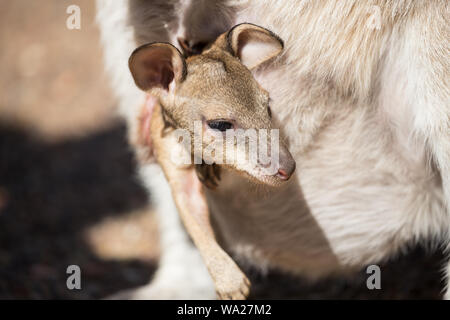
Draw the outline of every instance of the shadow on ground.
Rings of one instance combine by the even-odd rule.
[[[105,260],[98,257],[82,236],[86,228],[108,216],[117,216],[146,206],[147,196],[135,177],[135,164],[126,142],[124,125],[118,124],[101,132],[84,137],[51,144],[41,142],[31,134],[11,127],[0,127],[0,298],[13,299],[83,299],[100,298],[118,291],[147,283],[155,270],[156,262],[141,260]],[[250,271],[253,287],[251,298],[358,299],[371,299],[440,298],[443,286],[440,273],[443,257],[440,253],[426,254],[419,247],[409,253],[381,266],[382,273],[381,290],[367,290],[366,285],[367,275],[363,271],[345,278],[323,280],[313,285],[301,279],[276,273],[263,277],[254,271]],[[82,291],[71,291],[66,288],[66,267],[72,264],[80,265],[82,272]]]
[[[51,145],[46,145],[28,134],[12,128],[0,128],[0,184],[4,206],[0,216],[0,298],[98,298],[119,290],[148,282],[155,265],[138,261],[104,261],[96,257],[85,242],[83,232],[86,227],[99,221],[107,215],[117,215],[145,205],[147,200],[146,194],[135,178],[133,161],[125,140],[125,126],[118,125],[103,132],[85,137]],[[66,287],[66,267],[73,264],[80,265],[82,272],[82,291],[69,291]]]

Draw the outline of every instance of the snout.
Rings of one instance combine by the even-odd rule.
[[[294,172],[296,167],[296,163],[292,156],[288,150],[287,148],[284,148],[280,150],[279,163],[279,167],[278,172],[274,175],[278,178],[283,181],[287,181],[291,177]]]

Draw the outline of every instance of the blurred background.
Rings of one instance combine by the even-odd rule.
[[[147,195],[136,177],[134,159],[126,141],[124,124],[115,115],[115,102],[103,69],[101,49],[95,22],[95,3],[91,0],[44,0],[40,1],[18,0],[0,0],[0,254],[0,299],[98,299],[125,289],[143,285],[149,282],[157,266],[159,253],[157,227]],[[392,299],[419,298],[436,299],[441,297],[443,286],[441,279],[443,256],[439,250],[427,254],[421,247],[412,247],[404,253],[382,264],[381,290],[367,290],[366,285],[367,274],[362,270],[345,278],[331,278],[312,284],[302,279],[274,272],[264,276],[253,270],[247,270],[253,282],[251,298],[279,298]],[[66,286],[66,268],[71,264],[79,265],[82,272],[82,290],[68,290]],[[66,29],[67,7],[73,3],[81,8],[81,30]]]

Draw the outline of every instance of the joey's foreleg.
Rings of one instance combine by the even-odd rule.
[[[246,298],[249,292],[250,283],[245,275],[231,258],[218,244],[215,238],[210,222],[209,210],[202,186],[197,176],[193,166],[185,167],[180,167],[171,161],[170,152],[175,148],[177,143],[175,139],[166,128],[164,122],[160,108],[154,108],[152,116],[151,130],[151,135],[154,151],[156,158],[162,169],[171,188],[173,197],[181,218],[188,232],[199,251],[214,281],[218,297],[222,299],[242,299]]]

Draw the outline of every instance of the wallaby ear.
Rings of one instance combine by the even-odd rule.
[[[283,41],[276,35],[267,29],[248,23],[244,23],[235,26],[227,33],[227,41],[230,48],[234,55],[239,58],[244,65],[249,69],[252,69],[258,66],[262,63],[280,54],[283,49]]]
[[[173,45],[166,43],[152,43],[141,46],[134,50],[129,59],[129,68],[136,84],[142,90],[147,91],[155,87],[160,87],[168,91],[173,89],[174,85],[184,80],[186,73],[186,63],[181,53]]]

